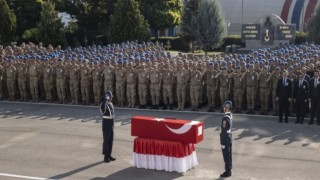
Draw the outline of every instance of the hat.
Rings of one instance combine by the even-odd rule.
[[[223,105],[223,107],[230,109],[232,109],[233,108],[232,103],[231,101],[225,101]]]
[[[112,98],[113,96],[111,91],[107,90],[105,93],[105,99],[108,100]]]

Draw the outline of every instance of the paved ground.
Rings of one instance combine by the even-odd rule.
[[[10,180],[22,178],[39,179],[43,178],[56,179],[94,180],[111,179],[149,180],[184,179],[197,180],[216,179],[223,170],[223,161],[219,143],[219,132],[217,128],[222,115],[218,113],[205,113],[127,109],[116,109],[117,117],[115,131],[114,154],[117,160],[111,163],[106,164],[102,162],[101,147],[102,140],[101,135],[101,122],[98,107],[72,106],[7,102],[0,102],[0,179]],[[234,167],[232,179],[266,180],[275,179],[287,180],[294,179],[320,180],[320,126],[314,125],[296,125],[291,118],[289,124],[278,124],[276,117],[234,115],[234,124],[233,135],[234,139],[233,150],[233,157]],[[130,135],[130,118],[134,115],[146,115],[158,117],[171,117],[205,121],[205,140],[196,145],[199,165],[193,169],[183,174],[132,168],[132,153],[133,139]]]

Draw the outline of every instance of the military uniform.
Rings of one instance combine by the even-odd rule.
[[[160,92],[162,76],[160,72],[157,69],[153,69],[150,74],[150,93],[153,107],[151,108],[155,109],[158,109],[160,97]]]
[[[48,102],[52,102],[53,98],[52,100],[52,89],[53,75],[53,71],[52,67],[48,64],[43,68],[43,81],[45,94],[46,98],[45,97],[47,103]]]
[[[111,91],[112,92],[114,92],[114,84],[115,76],[114,67],[110,65],[106,65],[104,68],[103,72],[104,80],[104,89],[107,89]]]
[[[21,101],[26,101],[28,97],[27,92],[27,81],[28,73],[26,64],[25,64],[21,62],[20,63],[18,67],[17,66],[18,79],[18,83],[20,98]]]
[[[92,72],[93,88],[94,101],[95,105],[99,105],[98,104],[101,99],[102,95],[101,96],[102,89],[102,85],[103,75],[101,67],[100,69],[96,64],[95,68],[93,68]]]
[[[314,123],[314,119],[316,116],[319,125],[320,123],[320,117],[317,112],[319,112],[320,110],[320,105],[319,101],[320,97],[320,93],[319,95],[317,89],[320,89],[320,88],[317,87],[320,86],[319,72],[316,72],[314,77],[311,81],[310,86],[309,100],[311,101],[310,121],[309,123],[310,125]]]
[[[218,74],[219,86],[219,88],[220,100],[222,106],[223,104],[229,97],[228,98],[229,94],[230,83],[229,74],[228,76],[227,72],[222,73]],[[224,68],[221,70],[225,71],[228,69]]]
[[[133,108],[135,106],[136,102],[136,93],[137,79],[137,75],[134,69],[132,68],[128,70],[126,75],[127,89],[127,94],[128,106],[129,108]]]
[[[268,109],[269,105],[268,100],[269,102],[269,81],[267,80],[270,75],[266,72],[268,71],[266,70],[263,71],[267,71],[264,73],[260,73],[259,78],[259,92],[260,96],[261,110],[260,114],[267,114]]]
[[[174,74],[172,70],[169,65],[163,72],[163,99],[164,105],[163,109],[167,109],[168,104],[169,106],[172,111],[173,107],[173,88],[174,78]]]
[[[79,65],[78,65],[74,63],[71,67],[70,65],[69,73],[70,81],[70,92],[72,104],[78,104],[79,102],[79,95],[80,91],[79,87],[80,81],[80,69]]]
[[[251,72],[247,72],[245,76],[246,87],[247,105],[248,113],[254,113],[255,104],[256,100],[257,81],[258,75],[256,72],[252,71]]]
[[[17,70],[15,66],[11,63],[6,69],[7,85],[8,93],[10,102],[11,101],[15,100],[15,99],[16,93],[15,95],[16,90],[16,86],[15,86],[17,74]]]
[[[65,88],[65,73],[66,75],[64,67],[61,63],[57,62],[59,63],[57,67],[55,68],[56,80],[57,96],[58,94],[59,103],[63,103],[64,104],[66,99]]]
[[[90,83],[89,85],[90,81],[91,77],[90,78],[91,74],[91,70],[87,65],[83,65],[80,72],[81,82],[81,90],[82,100],[83,104],[84,104],[88,105],[89,103],[89,93]]]
[[[222,119],[220,126],[221,130],[220,135],[220,141],[223,157],[225,164],[225,172],[219,176],[223,177],[227,177],[231,176],[232,164],[232,132],[231,134],[232,126],[232,113],[230,112],[225,112],[224,116]]]
[[[115,74],[116,88],[116,95],[118,102],[118,106],[123,107],[125,104],[125,93],[126,87],[125,89],[126,83],[126,70],[123,68],[119,68],[115,70]]]
[[[218,85],[216,77],[215,77],[217,73],[215,70],[211,69],[210,70],[206,72],[206,79],[205,77],[206,88],[207,92],[206,93],[208,101],[209,110],[207,111],[212,112],[213,112],[215,108],[215,103],[216,93]]]
[[[149,74],[146,69],[143,69],[138,71],[138,90],[139,96],[140,108],[146,108],[147,102],[147,98],[149,81],[150,79]]]
[[[203,83],[202,79],[202,75],[200,71],[196,70],[194,70],[191,72],[190,85],[190,95],[192,110],[194,111],[198,109],[200,96],[200,87],[201,87]]]
[[[233,81],[233,85],[234,101],[234,108],[238,114],[239,113],[240,113],[242,109],[242,106],[245,88],[245,82],[243,78],[243,74],[240,73],[242,72],[235,72],[232,77]]]
[[[182,110],[181,111],[184,109],[186,98],[186,92],[187,80],[188,74],[186,70],[181,68],[182,69],[177,69],[175,74],[176,78],[176,86],[177,96],[178,110]]]
[[[32,97],[32,101],[34,102],[38,102],[39,100],[39,90],[38,83],[39,79],[38,64],[35,62],[33,63],[29,66],[30,88],[30,90]]]
[[[274,115],[277,115],[279,110],[279,106],[277,105],[279,105],[276,99],[276,92],[278,80],[282,77],[281,76],[279,72],[275,72],[275,71],[269,76],[270,82],[271,80],[271,84],[272,100],[272,106],[274,113]],[[276,67],[276,71],[278,71],[281,69],[277,68]]]

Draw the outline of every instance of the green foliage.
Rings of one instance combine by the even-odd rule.
[[[302,44],[308,41],[308,34],[303,32],[296,32],[296,38],[294,43],[297,44]]]
[[[26,30],[23,35],[22,38],[23,41],[28,42],[36,42],[38,38],[37,36],[39,33],[38,29],[36,28],[31,28],[33,29]]]
[[[226,28],[225,21],[223,17],[221,12],[221,8],[218,0],[200,0],[198,6],[198,11],[197,15],[193,16],[191,21],[196,24],[197,24],[197,26],[195,30],[197,43],[199,43],[200,47],[206,52],[211,48],[217,48],[222,45],[223,41],[223,39],[226,35]]]
[[[59,45],[59,44],[63,46],[65,45],[65,35],[64,26],[61,20],[58,16],[58,12],[56,11],[55,10],[55,6],[50,2],[44,2],[42,5],[42,9],[40,13],[41,15],[41,19],[37,26],[38,31],[38,35],[36,36],[38,41],[43,43],[46,45],[50,44],[54,46]]]
[[[183,10],[180,27],[181,27],[182,36],[188,40],[189,41],[194,41],[196,38],[196,34],[194,30],[196,29],[197,25],[192,21],[192,17],[196,16],[197,15],[198,7],[199,0],[186,0],[184,6],[183,5]]]
[[[187,52],[190,50],[188,43],[184,38],[178,37],[159,37],[158,39],[154,38],[150,41],[154,42],[159,41],[157,42],[164,44],[162,45],[166,45],[168,41],[169,43],[170,41],[170,50],[173,50]]]
[[[182,0],[139,0],[142,13],[148,22],[151,28],[157,31],[161,29],[164,29],[168,27],[173,27],[179,24],[181,19],[182,7]]]
[[[138,2],[135,0],[118,0],[118,1],[115,6],[115,14],[110,17],[109,40],[110,42],[114,43],[118,43],[126,41],[136,40],[143,41],[147,40],[150,38],[149,27],[147,22],[144,18],[142,14],[140,13],[139,6]]]
[[[309,35],[310,41],[317,43],[320,43],[320,5],[319,5],[316,10],[314,14],[310,19],[308,23],[308,25],[307,27]]]
[[[4,0],[0,0],[0,39],[0,43],[10,43],[10,41],[14,40],[14,38],[16,27],[16,17],[14,13],[9,7],[6,1]]]
[[[7,0],[9,6],[13,9],[16,16],[17,22],[16,35],[20,40],[26,30],[34,28],[36,25],[40,20],[40,14],[42,1],[36,0]]]

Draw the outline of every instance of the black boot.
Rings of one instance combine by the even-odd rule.
[[[105,155],[104,157],[104,161],[105,163],[109,163],[110,162],[109,157]]]
[[[162,111],[163,110],[167,110],[167,108],[168,110],[167,105],[163,105]]]
[[[173,110],[173,104],[170,104],[169,107],[170,110]]]
[[[221,177],[230,177],[232,175],[231,171],[225,171],[224,173],[219,176]]]

